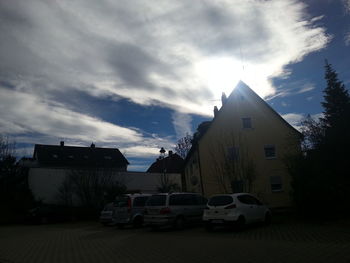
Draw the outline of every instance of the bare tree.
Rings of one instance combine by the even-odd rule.
[[[183,159],[185,159],[192,146],[192,136],[187,133],[185,137],[179,139],[175,148],[176,153],[180,155]]]
[[[219,139],[211,144],[209,152],[211,156],[212,171],[215,176],[218,183],[226,194],[233,191],[241,191],[248,192],[252,191],[253,183],[256,176],[255,165],[252,159],[250,158],[245,145],[239,135],[237,143],[232,133],[230,136],[221,136],[221,138],[230,138],[229,140],[223,141]],[[237,184],[239,189],[235,189]]]
[[[16,145],[15,141],[11,141],[8,136],[5,136],[0,134],[0,161],[4,160],[6,158],[10,157],[14,157],[16,152]]]
[[[169,192],[180,191],[181,189],[181,187],[170,178],[169,175],[164,172],[160,175],[157,190],[161,193],[165,193]]]
[[[89,207],[95,209],[101,209],[105,203],[112,201],[116,196],[125,192],[126,188],[124,180],[116,169],[97,168],[94,167],[90,168],[79,168],[71,170],[67,176],[59,189],[59,198],[67,205],[72,205],[75,196],[83,206]]]

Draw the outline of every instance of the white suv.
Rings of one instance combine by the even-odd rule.
[[[221,225],[228,224],[235,225],[241,227],[246,224],[257,222],[261,222],[270,223],[271,219],[271,211],[256,198],[252,195],[247,193],[238,193],[234,194],[224,194],[212,196],[209,200],[206,208],[203,215],[203,220],[205,224],[207,230],[212,230],[214,225]]]

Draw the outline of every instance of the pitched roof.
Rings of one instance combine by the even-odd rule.
[[[162,159],[158,159],[148,168],[147,172],[152,173],[163,173],[165,169],[166,173],[181,173],[184,163],[184,159],[177,154],[175,153],[174,153]]]
[[[33,158],[37,160],[40,166],[67,167],[109,167],[111,168],[126,167],[129,163],[120,151],[116,148],[81,147],[70,146],[56,145],[46,145],[36,144],[34,150]]]
[[[263,99],[258,95],[246,84],[242,81],[240,80],[239,82],[227,98],[223,97],[225,101],[230,100],[232,100],[234,95],[237,93],[245,93],[247,92],[254,96],[259,100],[276,116],[292,130],[300,136],[302,136],[300,132],[297,130],[291,125],[280,115]],[[216,112],[216,116],[215,115],[212,121],[210,121],[204,122],[199,125],[195,134],[196,135],[197,133],[197,139],[195,135],[194,138],[191,149],[185,159],[185,163],[187,163],[195,150],[199,141],[206,133],[209,129],[211,125],[213,125],[217,116],[221,114],[222,110],[225,106],[225,102],[220,109]],[[202,126],[204,127],[199,127]]]
[[[258,95],[246,84],[242,81],[240,80],[236,87],[231,93],[228,98],[229,99],[237,92],[241,92],[245,93],[247,92],[251,93],[251,95],[255,96],[255,98],[259,100],[277,117],[296,133],[301,135],[301,133],[290,124],[279,114],[263,99]],[[225,106],[225,105],[226,104],[222,105]]]

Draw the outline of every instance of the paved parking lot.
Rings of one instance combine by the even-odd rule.
[[[114,227],[104,227],[94,222],[84,222],[86,223],[59,224],[32,226],[0,226],[0,263],[37,263],[46,262],[50,263],[89,262],[97,263],[102,262],[106,263],[113,262],[195,262],[326,262],[343,262],[350,263],[350,224],[308,224],[295,222],[283,223],[276,223],[268,227],[256,226],[237,233],[228,229],[218,229],[210,234],[200,227],[194,227],[180,231],[164,230],[153,232],[148,229],[118,229]]]

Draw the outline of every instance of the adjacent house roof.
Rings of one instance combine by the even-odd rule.
[[[101,148],[95,147],[92,143],[91,147],[86,147],[64,146],[64,142],[61,142],[61,145],[46,145],[36,144],[34,150],[33,158],[37,161],[38,165],[42,166],[63,167],[102,167],[119,168],[126,167],[129,163],[120,151],[116,148]]]
[[[171,153],[170,151],[169,156],[168,156],[162,159],[158,159],[148,168],[147,172],[152,173],[163,173],[164,171],[168,173],[181,173],[184,163],[184,159],[177,154],[175,153]]]

